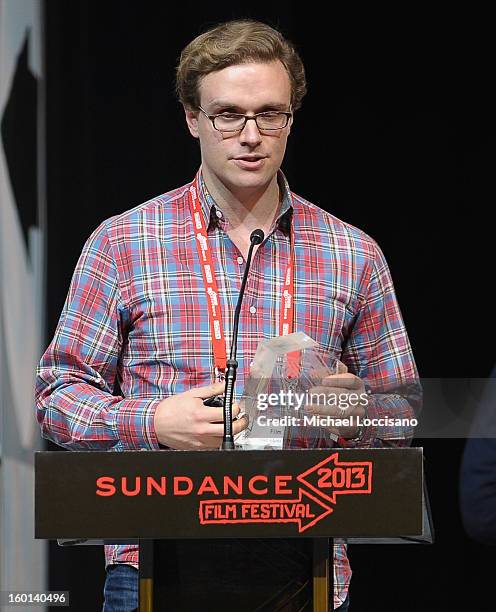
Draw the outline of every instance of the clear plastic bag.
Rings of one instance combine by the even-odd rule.
[[[337,355],[323,350],[312,338],[301,332],[261,341],[250,368],[250,375],[246,383],[240,402],[241,408],[248,418],[249,425],[236,439],[236,445],[242,449],[274,449],[283,447],[286,427],[293,426],[301,420],[303,406],[309,390],[313,387],[320,385],[322,378],[338,372],[339,360]],[[298,375],[294,376],[293,365],[295,357],[299,361]]]

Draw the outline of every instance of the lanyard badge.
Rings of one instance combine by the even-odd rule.
[[[199,185],[198,174],[193,183],[189,188],[189,200],[195,235],[198,254],[201,265],[208,309],[216,375],[221,379],[227,364],[227,357],[223,321],[219,294],[214,265],[207,232],[207,227],[202,210],[198,192]],[[294,252],[293,229],[291,225],[290,234],[290,258],[284,278],[282,293],[279,331],[282,336],[287,335],[293,332],[294,311]],[[288,353],[288,376],[292,378],[297,376],[299,371],[299,353]]]

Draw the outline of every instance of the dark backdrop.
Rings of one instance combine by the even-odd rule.
[[[223,1],[201,8],[194,2],[169,3],[103,2],[48,0],[45,5],[48,100],[48,335],[52,336],[76,261],[86,238],[102,220],[191,180],[199,164],[199,149],[188,133],[173,88],[174,68],[182,47],[205,27],[230,18],[250,16],[279,27],[298,46],[307,70],[309,93],[296,116],[284,168],[293,190],[376,238],[387,256],[421,375],[425,377],[487,376],[493,364],[490,219],[488,138],[489,98],[489,47],[482,15],[411,14],[328,14],[318,3],[291,3],[250,10]],[[488,596],[490,575],[485,548],[470,542],[463,533],[458,510],[457,481],[463,440],[417,440],[425,448],[428,481],[438,537],[435,546],[356,547],[350,551],[354,570],[352,592],[353,610],[461,610]],[[71,590],[72,610],[99,610],[103,580],[103,551],[96,549],[63,550],[50,547],[50,587]]]

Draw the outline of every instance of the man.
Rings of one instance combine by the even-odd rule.
[[[339,355],[349,372],[322,380],[322,388],[342,394],[369,392],[368,417],[413,417],[417,396],[403,394],[399,388],[418,377],[385,259],[374,240],[291,192],[280,169],[294,118],[306,91],[304,68],[295,49],[280,33],[261,23],[246,20],[224,23],[193,40],[183,51],[177,71],[177,90],[191,135],[200,142],[201,168],[193,182],[104,222],[89,239],[78,264],[56,334],[41,362],[37,387],[38,417],[44,435],[70,449],[192,449],[219,448],[222,436],[221,409],[202,405],[204,399],[223,392],[224,384],[219,377],[231,339],[232,314],[239,291],[252,230],[260,227],[267,237],[255,250],[242,312],[238,345],[240,389],[260,340],[290,331],[304,331],[328,352]],[[136,547],[106,547],[107,574],[105,610],[110,610],[113,597],[135,598],[137,557]],[[334,431],[343,446],[407,445],[413,433],[409,428],[372,426],[363,429],[356,426]],[[342,541],[335,546],[335,606],[345,610],[351,572]],[[285,331],[281,322],[283,281],[289,273],[294,282],[293,315]],[[216,331],[226,335],[215,342],[211,295],[206,288],[215,279],[215,300],[223,319]],[[332,445],[332,439],[313,440],[303,434],[292,439],[293,446]],[[212,259],[209,280],[200,261],[208,249]],[[364,406],[350,407],[348,415],[365,416]],[[234,435],[247,427],[243,418],[234,421]],[[313,406],[318,414],[337,414],[328,406]]]

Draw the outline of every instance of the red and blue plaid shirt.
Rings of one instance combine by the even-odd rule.
[[[215,376],[207,303],[188,200],[188,184],[103,222],[88,239],[78,263],[53,341],[41,360],[37,381],[37,415],[43,436],[70,450],[112,450],[159,449],[153,425],[155,408],[162,398],[214,382]],[[238,329],[238,399],[259,341],[278,334],[283,278],[290,254],[289,227],[293,224],[295,243],[295,331],[304,331],[324,349],[341,358],[351,372],[363,379],[370,395],[368,417],[413,418],[420,401],[417,373],[385,258],[372,238],[291,192],[283,174],[278,174],[283,196],[277,219],[253,258]],[[246,262],[227,234],[228,222],[207,191],[199,173],[200,198],[208,229],[224,320],[227,354],[231,343],[232,318]],[[413,435],[412,429],[398,426],[370,427],[354,446],[406,445]],[[344,542],[338,541],[335,547],[335,606],[344,601],[351,575]],[[106,546],[106,563],[138,563],[138,547]],[[324,438],[306,437],[304,432],[291,440],[296,447],[323,446],[329,442]]]

